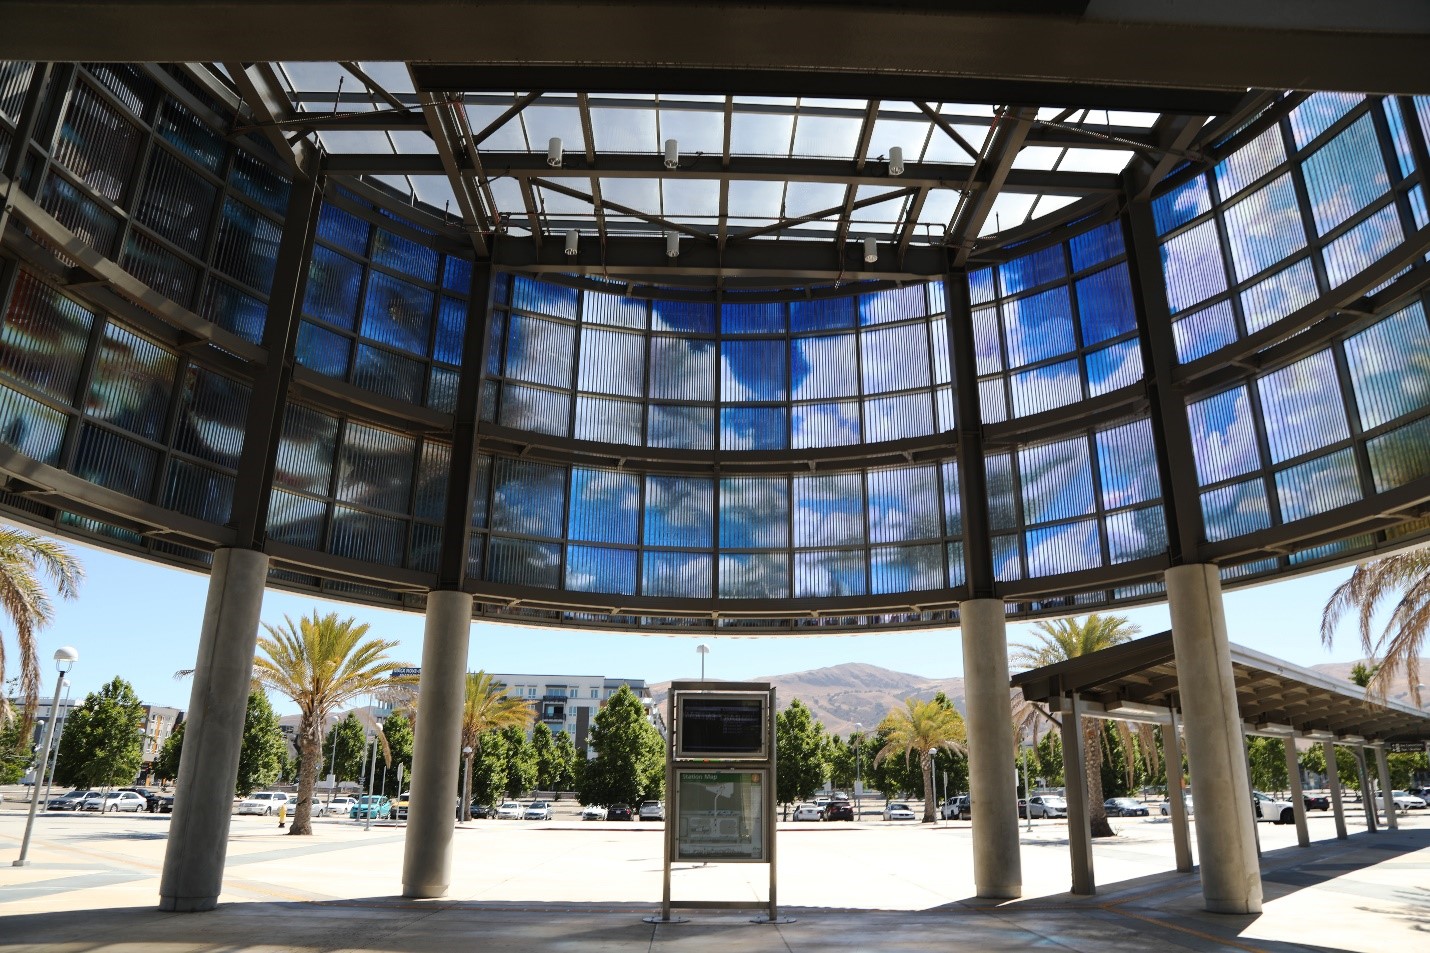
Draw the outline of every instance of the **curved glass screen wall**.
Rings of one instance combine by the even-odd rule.
[[[274,476],[264,522],[274,584],[418,609],[455,531],[480,615],[547,624],[764,632],[947,624],[982,574],[1018,616],[1154,600],[1175,551],[1220,563],[1229,582],[1339,562],[1424,538],[1430,526],[1430,332],[1426,310],[1428,100],[1318,94],[1284,98],[1169,176],[1148,202],[1095,200],[978,252],[967,267],[917,283],[642,295],[592,276],[482,275],[460,230],[368,183],[330,180],[303,256],[281,425],[270,449]],[[228,108],[175,69],[93,65],[71,70],[52,132],[30,143],[0,268],[4,321],[0,329],[0,507],[16,518],[174,563],[204,565],[215,547],[229,544],[249,413],[273,341],[267,325],[291,187],[282,164],[261,138],[228,135]],[[446,526],[462,375],[470,373],[476,443],[469,526]],[[10,156],[33,67],[0,63],[0,162]],[[969,524],[986,527],[988,566],[969,543]],[[981,470],[982,497],[969,498],[967,467]]]

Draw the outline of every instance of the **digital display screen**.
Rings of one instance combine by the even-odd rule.
[[[762,698],[711,697],[690,694],[681,696],[678,731],[679,756],[719,758],[764,756],[766,747],[765,704]]]

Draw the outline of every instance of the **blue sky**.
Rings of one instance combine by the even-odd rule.
[[[809,638],[700,638],[615,634],[479,624],[473,628],[468,668],[513,673],[606,675],[659,681],[699,675],[698,643],[710,645],[705,674],[712,678],[739,679],[792,672],[849,662],[863,662],[929,677],[961,676],[961,646],[956,629]],[[118,674],[132,683],[144,701],[187,708],[190,685],[173,679],[174,671],[193,666],[208,577],[76,544],[89,574],[79,599],[58,605],[56,622],[40,638],[47,695],[54,673],[50,657],[58,645],[74,645],[81,657],[72,674],[72,694],[81,696]],[[1328,595],[1350,572],[1344,569],[1226,593],[1226,611],[1232,641],[1303,665],[1360,658],[1350,624],[1344,626],[1334,651],[1328,653],[1319,643],[1319,615]],[[416,663],[420,658],[422,619],[421,615],[317,600],[309,596],[269,590],[262,617],[270,623],[318,609],[352,615],[371,624],[373,634],[400,642],[396,657]],[[1169,626],[1165,605],[1130,610],[1126,614],[1149,635]],[[1012,625],[1009,634],[1011,643],[1023,637],[1026,625]],[[284,699],[273,699],[281,713],[294,710]]]

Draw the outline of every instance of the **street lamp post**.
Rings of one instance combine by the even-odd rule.
[[[29,865],[27,857],[35,818],[41,793],[43,779],[49,759],[49,754],[58,713],[60,691],[65,680],[65,676],[79,657],[77,650],[68,645],[57,650],[53,656],[59,673],[53,695],[49,719],[46,726],[38,769],[34,779],[31,801],[19,856],[11,865],[19,867]]]
[[[54,747],[56,754],[55,760],[57,760],[57,750],[62,743],[63,733],[69,709],[69,702],[71,682],[67,679],[62,677],[61,682],[65,689],[64,699],[62,706],[65,714],[61,716],[55,728],[56,732],[54,743]],[[54,777],[54,767],[51,763],[48,767],[49,771],[42,803],[42,810],[47,812],[49,800],[51,796]]]
[[[365,830],[370,830],[372,818],[375,811],[375,804],[373,800],[373,796],[378,749],[380,745],[380,740],[377,734],[376,726],[378,722],[374,719],[375,728],[372,740],[373,750],[368,780],[368,805],[365,813],[366,817]]]
[[[697,645],[696,650],[700,658],[700,680],[705,681],[705,658],[709,653],[710,650],[707,644],[702,643]]]
[[[937,773],[935,769],[935,759],[938,752],[938,747],[931,747],[928,752],[930,761],[930,784],[933,789],[934,804],[939,806]],[[941,815],[941,809],[937,813]]]
[[[470,802],[471,798],[470,791],[472,767],[473,747],[465,745],[462,750],[464,757],[463,792],[463,797],[460,817],[463,822],[470,820]]]
[[[856,819],[862,816],[860,803],[862,784],[861,757],[862,735],[862,723],[855,723],[856,735],[855,739],[856,769],[855,800],[855,811]]]

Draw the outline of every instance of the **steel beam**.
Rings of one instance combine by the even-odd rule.
[[[293,108],[273,65],[265,62],[250,63],[230,62],[224,65],[253,115],[257,127],[273,146],[277,154],[294,168],[311,175],[319,152],[313,144],[299,135],[291,139],[283,133],[283,125],[293,117]]]
[[[476,480],[477,423],[480,401],[481,381],[484,370],[492,270],[489,262],[477,261],[473,266],[462,358],[453,424],[451,462],[447,483],[447,495],[437,573],[437,590],[459,590],[465,584],[469,552],[468,540]]]
[[[429,132],[437,146],[438,158],[455,195],[463,222],[470,237],[475,253],[484,258],[488,253],[487,233],[491,232],[495,206],[485,206],[484,177],[476,150],[470,147],[465,125],[465,114],[460,104],[434,94],[425,93],[421,96]]]
[[[1013,162],[1025,141],[1032,121],[1037,115],[1037,109],[1018,107],[1006,111],[991,134],[991,139],[974,165],[969,182],[984,182],[986,187],[970,197],[960,208],[948,231],[947,242],[954,250],[953,264],[958,267],[965,265],[998,195],[1004,188],[1010,176]]]

